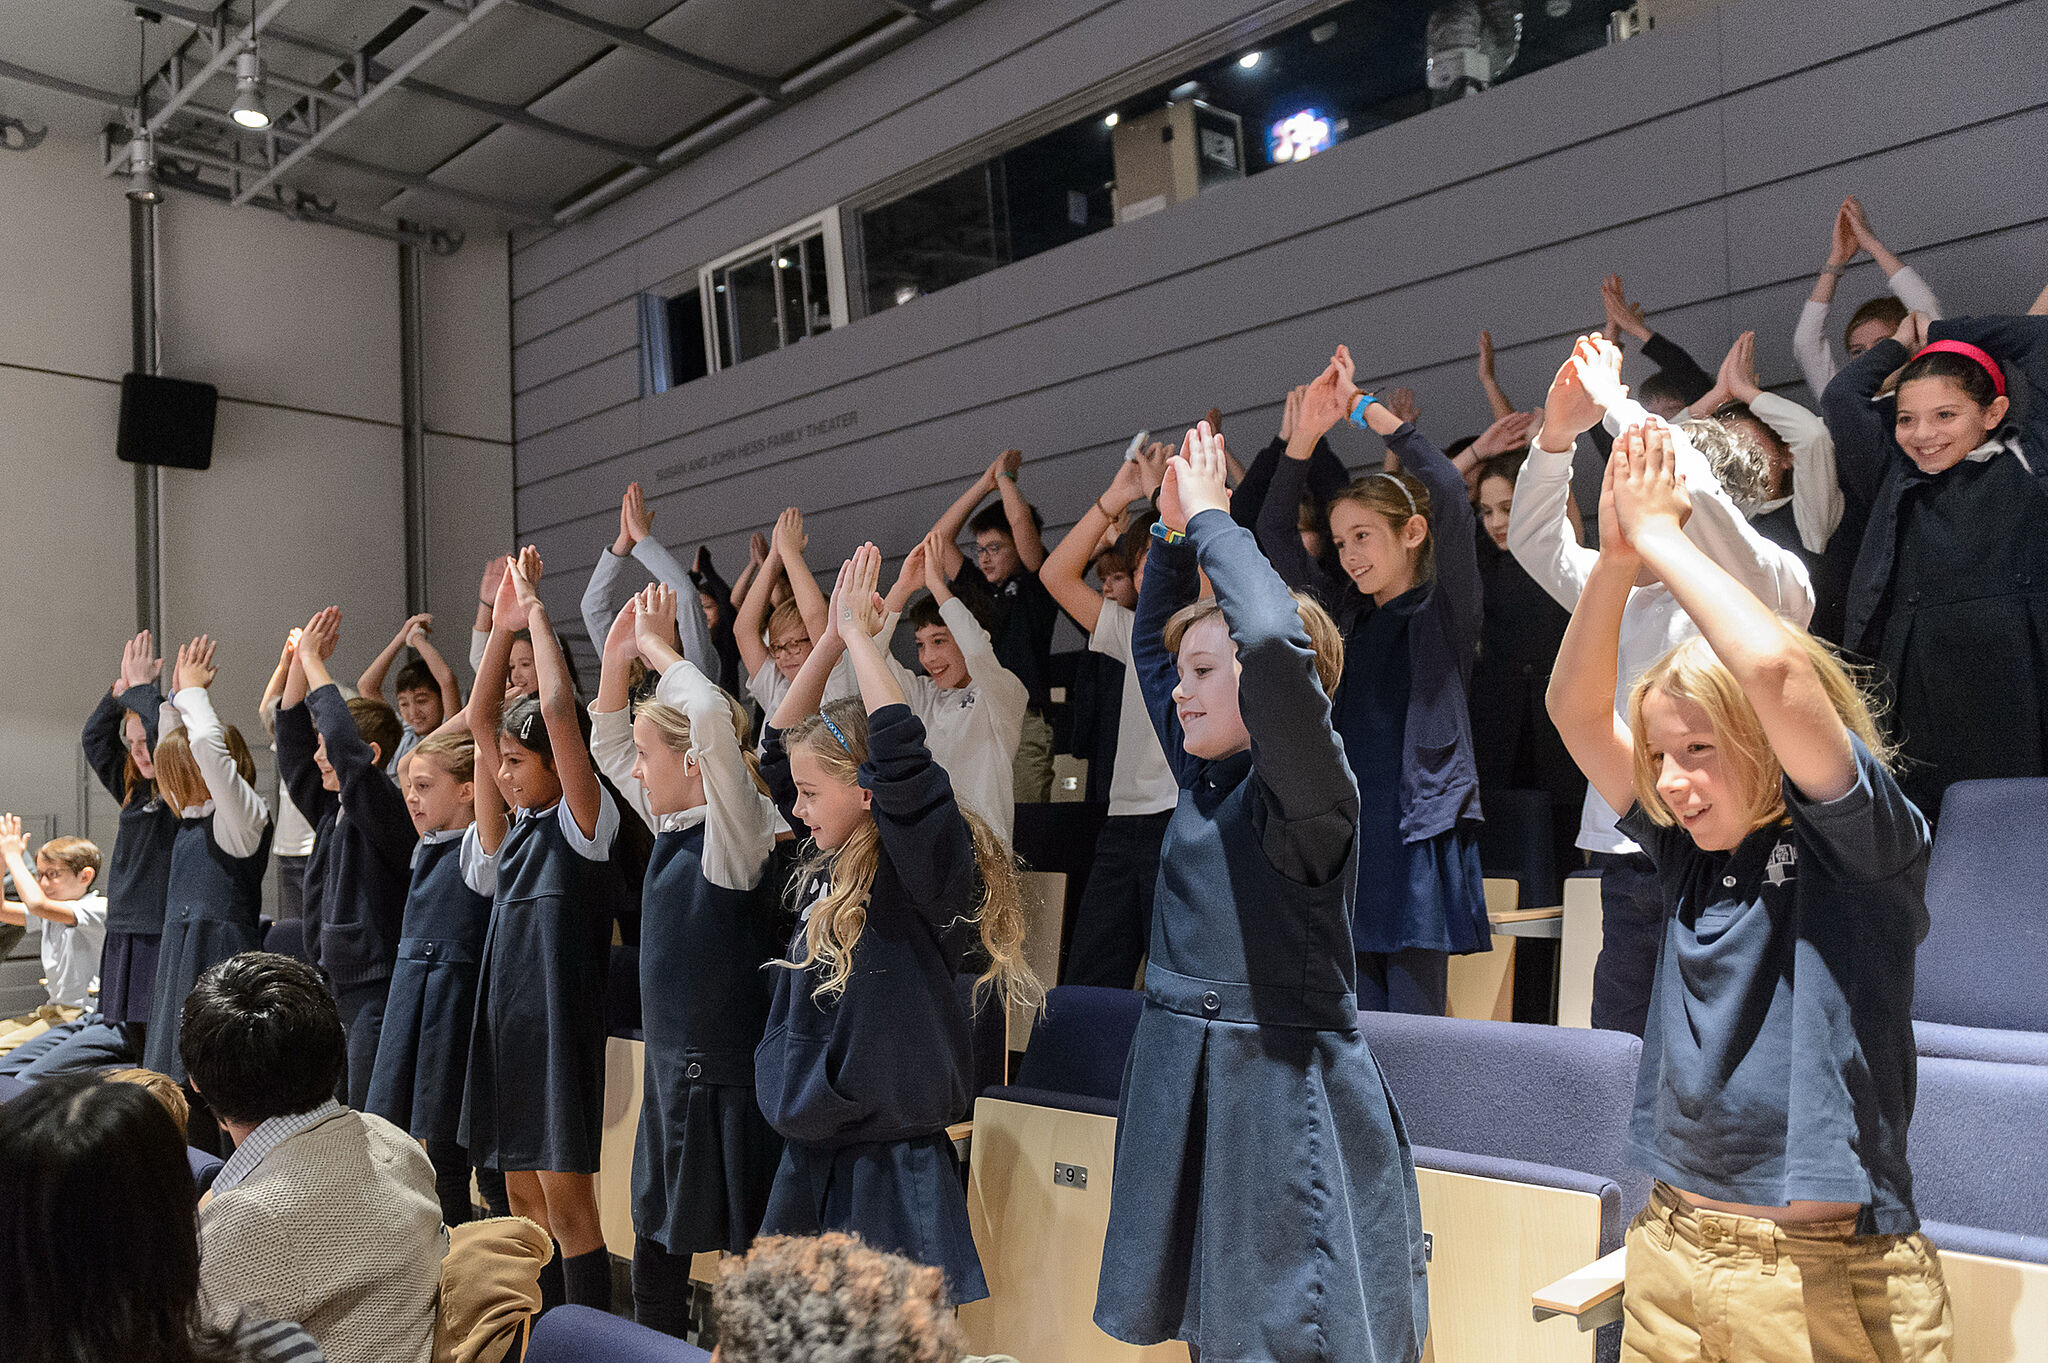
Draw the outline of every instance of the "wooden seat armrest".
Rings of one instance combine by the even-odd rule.
[[[1582,1317],[1612,1303],[1617,1305],[1623,1290],[1626,1251],[1624,1247],[1606,1255],[1567,1276],[1534,1291],[1531,1299],[1538,1319],[1554,1314]]]
[[[1490,920],[1497,924],[1541,921],[1563,917],[1563,906],[1546,907],[1509,910],[1489,913]]]
[[[963,1163],[967,1162],[970,1152],[974,1123],[971,1118],[951,1125],[945,1131],[954,1146],[956,1157]]]

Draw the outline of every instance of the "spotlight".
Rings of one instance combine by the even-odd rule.
[[[1253,51],[1245,54],[1239,58],[1237,63],[1240,68],[1247,70],[1252,70],[1258,66],[1262,57],[1262,53],[1258,51]]]
[[[791,263],[789,259],[785,257],[776,258],[776,267],[785,269],[789,268]]]
[[[921,291],[917,285],[908,283],[898,285],[895,289],[893,297],[896,305],[900,306],[904,305],[920,296]]]
[[[229,111],[235,122],[244,128],[258,130],[269,127],[272,120],[263,104],[261,57],[255,50],[247,50],[238,55],[236,66],[236,94]]]
[[[164,196],[156,177],[151,144],[147,137],[139,135],[131,140],[128,147],[129,181],[126,197],[134,203],[155,204],[162,202]]]
[[[1117,112],[1112,111],[1104,117],[1103,123],[1106,128],[1115,128],[1121,119]]]

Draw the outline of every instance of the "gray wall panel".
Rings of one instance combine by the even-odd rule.
[[[628,296],[575,322],[545,333],[530,343],[512,349],[513,391],[523,393],[590,363],[595,359],[638,348],[638,309],[636,296]]]
[[[1904,8],[1859,0],[1799,7],[1747,0],[1346,143],[1324,156],[1054,251],[673,392],[618,405],[633,352],[611,353],[630,320],[629,294],[1085,87],[1106,70],[1142,62],[1256,9],[1242,0],[1176,5],[1163,0],[989,0],[974,12],[588,221],[531,243],[513,259],[520,382],[548,377],[519,398],[519,525],[551,557],[550,600],[571,620],[573,590],[614,530],[618,492],[630,478],[647,485],[661,535],[681,551],[705,541],[730,575],[745,561],[745,536],[792,500],[807,508],[814,569],[827,570],[857,539],[874,538],[894,558],[1004,444],[1027,450],[1026,488],[1058,530],[1103,487],[1132,428],[1177,429],[1213,403],[1223,409],[1234,449],[1247,458],[1272,435],[1284,387],[1311,377],[1338,339],[1350,343],[1364,379],[1419,388],[1430,432],[1446,440],[1486,424],[1472,368],[1477,327],[1493,329],[1503,383],[1524,408],[1536,405],[1572,334],[1599,323],[1598,278],[1618,269],[1659,326],[1711,369],[1738,328],[1757,328],[1765,381],[1802,397],[1788,339],[1842,194],[1861,193],[1889,244],[1920,266],[1952,309],[2025,306],[2041,283],[2048,79],[2028,64],[2048,36],[2048,2]],[[1839,317],[1881,285],[1862,265],[1844,281]],[[1362,437],[1340,448],[1355,466],[1379,453]]]

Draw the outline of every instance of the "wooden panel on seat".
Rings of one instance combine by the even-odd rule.
[[[1064,936],[1067,875],[1063,872],[1026,872],[1020,874],[1022,898],[1026,915],[1024,951],[1027,962],[1048,990],[1057,982]],[[1013,1052],[1026,1051],[1034,1019],[1030,1011],[1012,1004],[1008,1021],[1008,1049]]]
[[[2048,1266],[1941,1250],[1939,1258],[1952,1303],[1954,1322],[1953,1363],[2015,1363],[2041,1357],[2042,1340],[2048,1339]]]
[[[1517,937],[1496,932],[1491,936],[1492,948],[1489,952],[1450,957],[1448,964],[1446,1016],[1469,1019],[1513,1021],[1514,967]]]
[[[1530,1294],[1593,1260],[1599,1252],[1601,1202],[1595,1195],[1419,1168],[1417,1172],[1424,1228],[1434,1241],[1429,1273],[1431,1331],[1426,1355],[1441,1363],[1591,1363],[1595,1337],[1555,1322],[1539,1325],[1530,1315]]]
[[[1092,1319],[1110,1202],[1116,1119],[985,1098],[976,1102],[968,1197],[970,1222],[992,1295],[959,1311],[973,1353],[1004,1352],[1026,1360],[1059,1360],[1063,1363],[1186,1363],[1187,1348],[1177,1343],[1140,1348],[1102,1334]],[[1055,1161],[1087,1170],[1086,1186],[1054,1185]]]
[[[631,1261],[634,1247],[631,1188],[632,1167],[643,1094],[644,1042],[613,1036],[606,1039],[605,1099],[599,1172],[596,1179],[601,1225],[607,1249],[613,1254]]]
[[[1592,985],[1594,968],[1602,944],[1602,918],[1600,881],[1590,876],[1564,880],[1564,919],[1560,948],[1558,1024],[1583,1028],[1591,1028]]]

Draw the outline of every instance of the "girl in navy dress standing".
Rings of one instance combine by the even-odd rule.
[[[1929,825],[1898,784],[1865,696],[1826,646],[1779,616],[1684,533],[1693,510],[1668,427],[1643,425],[1617,439],[1601,498],[1599,550],[1558,657],[1547,702],[1576,761],[1653,863],[1666,908],[1630,1129],[1631,1160],[1658,1181],[1627,1233],[1622,1358],[1649,1363],[1698,1358],[1946,1360],[1953,1316],[1937,1256],[1918,1230],[1907,1150],[1917,1067],[1911,1014],[1916,944],[1926,935]],[[1641,568],[1656,574],[1701,632],[1655,661],[1629,689],[1625,721],[1613,711],[1623,614]]]
[[[180,810],[180,825],[172,847],[164,922],[145,1049],[145,1065],[182,1082],[187,1075],[178,1049],[184,1003],[198,977],[212,966],[242,952],[259,950],[262,885],[274,827],[267,804],[254,788],[255,765],[238,729],[217,719],[208,690],[217,674],[214,643],[203,634],[179,649],[174,673],[175,693],[159,714],[160,737],[155,754],[160,789]]]
[[[1163,847],[1142,1010],[1124,1076],[1111,1209],[1094,1320],[1111,1336],[1144,1346],[1179,1338],[1210,1359],[1409,1363],[1418,1356],[1428,1320],[1422,1229],[1413,1160],[1396,1110],[1358,1025],[1350,928],[1358,833],[1358,793],[1330,712],[1345,649],[1331,618],[1310,599],[1294,595],[1228,513],[1225,449],[1205,423],[1190,434],[1160,490],[1161,542],[1149,554],[1133,639],[1135,676],[1182,792]],[[1196,600],[1201,573],[1215,586],[1214,599]]]
[[[1258,529],[1260,546],[1289,585],[1314,591],[1331,609],[1345,638],[1345,671],[1332,699],[1335,724],[1357,783],[1360,806],[1358,892],[1353,927],[1362,1008],[1439,1015],[1445,1012],[1449,956],[1492,949],[1477,842],[1479,791],[1467,700],[1483,617],[1475,525],[1462,472],[1411,424],[1354,386],[1349,352],[1340,345],[1327,370],[1308,387]],[[1401,470],[1371,473],[1334,495],[1328,513],[1341,574],[1322,569],[1302,548],[1291,514],[1317,441],[1347,412],[1387,440]]]
[[[630,807],[656,833],[643,887],[639,966],[644,1044],[644,1095],[632,1169],[635,1315],[639,1322],[680,1338],[689,1324],[690,1260],[696,1252],[745,1252],[761,1222],[781,1152],[781,1139],[765,1121],[754,1093],[754,1052],[765,1030],[772,991],[766,964],[780,953],[775,891],[769,868],[775,848],[775,810],[752,762],[745,711],[677,650],[678,597],[671,587],[656,584],[629,601],[613,621],[605,644],[599,693],[591,708],[593,757]],[[658,680],[653,697],[628,710],[630,664],[637,656]]]
[[[816,852],[795,878],[802,922],[775,974],[768,1030],[755,1056],[762,1112],[786,1141],[761,1233],[857,1232],[866,1242],[944,1270],[955,1304],[982,1299],[988,1290],[969,1227],[965,1195],[947,1126],[970,1111],[969,1010],[957,977],[981,965],[973,1000],[979,1008],[1040,1003],[1043,992],[1022,956],[1024,920],[1014,860],[1004,839],[957,801],[946,771],[934,761],[875,635],[884,623],[879,550],[867,543],[842,568],[825,630],[769,724],[764,776],[789,823],[807,827]],[[851,658],[862,696],[818,710],[828,676],[843,654]]]
[[[589,759],[566,658],[535,590],[543,566],[531,545],[508,568],[494,604],[492,628],[471,700],[478,782],[493,781],[515,814],[502,844],[493,847],[485,829],[478,840],[498,861],[497,885],[481,963],[459,1139],[474,1162],[504,1173],[511,1209],[548,1228],[559,1245],[564,1296],[571,1303],[608,1309],[612,1283],[595,1193],[603,1117],[606,989],[612,920],[622,891],[611,856],[621,817]],[[524,630],[533,644],[538,691],[501,714],[514,633]]]
[[[462,1225],[471,1218],[470,1160],[458,1137],[480,962],[496,884],[496,862],[484,844],[501,845],[506,831],[505,807],[494,782],[476,780],[474,743],[467,733],[447,732],[427,736],[399,760],[399,783],[420,840],[412,856],[412,874],[366,1108],[420,1139],[433,1164],[445,1224]]]

